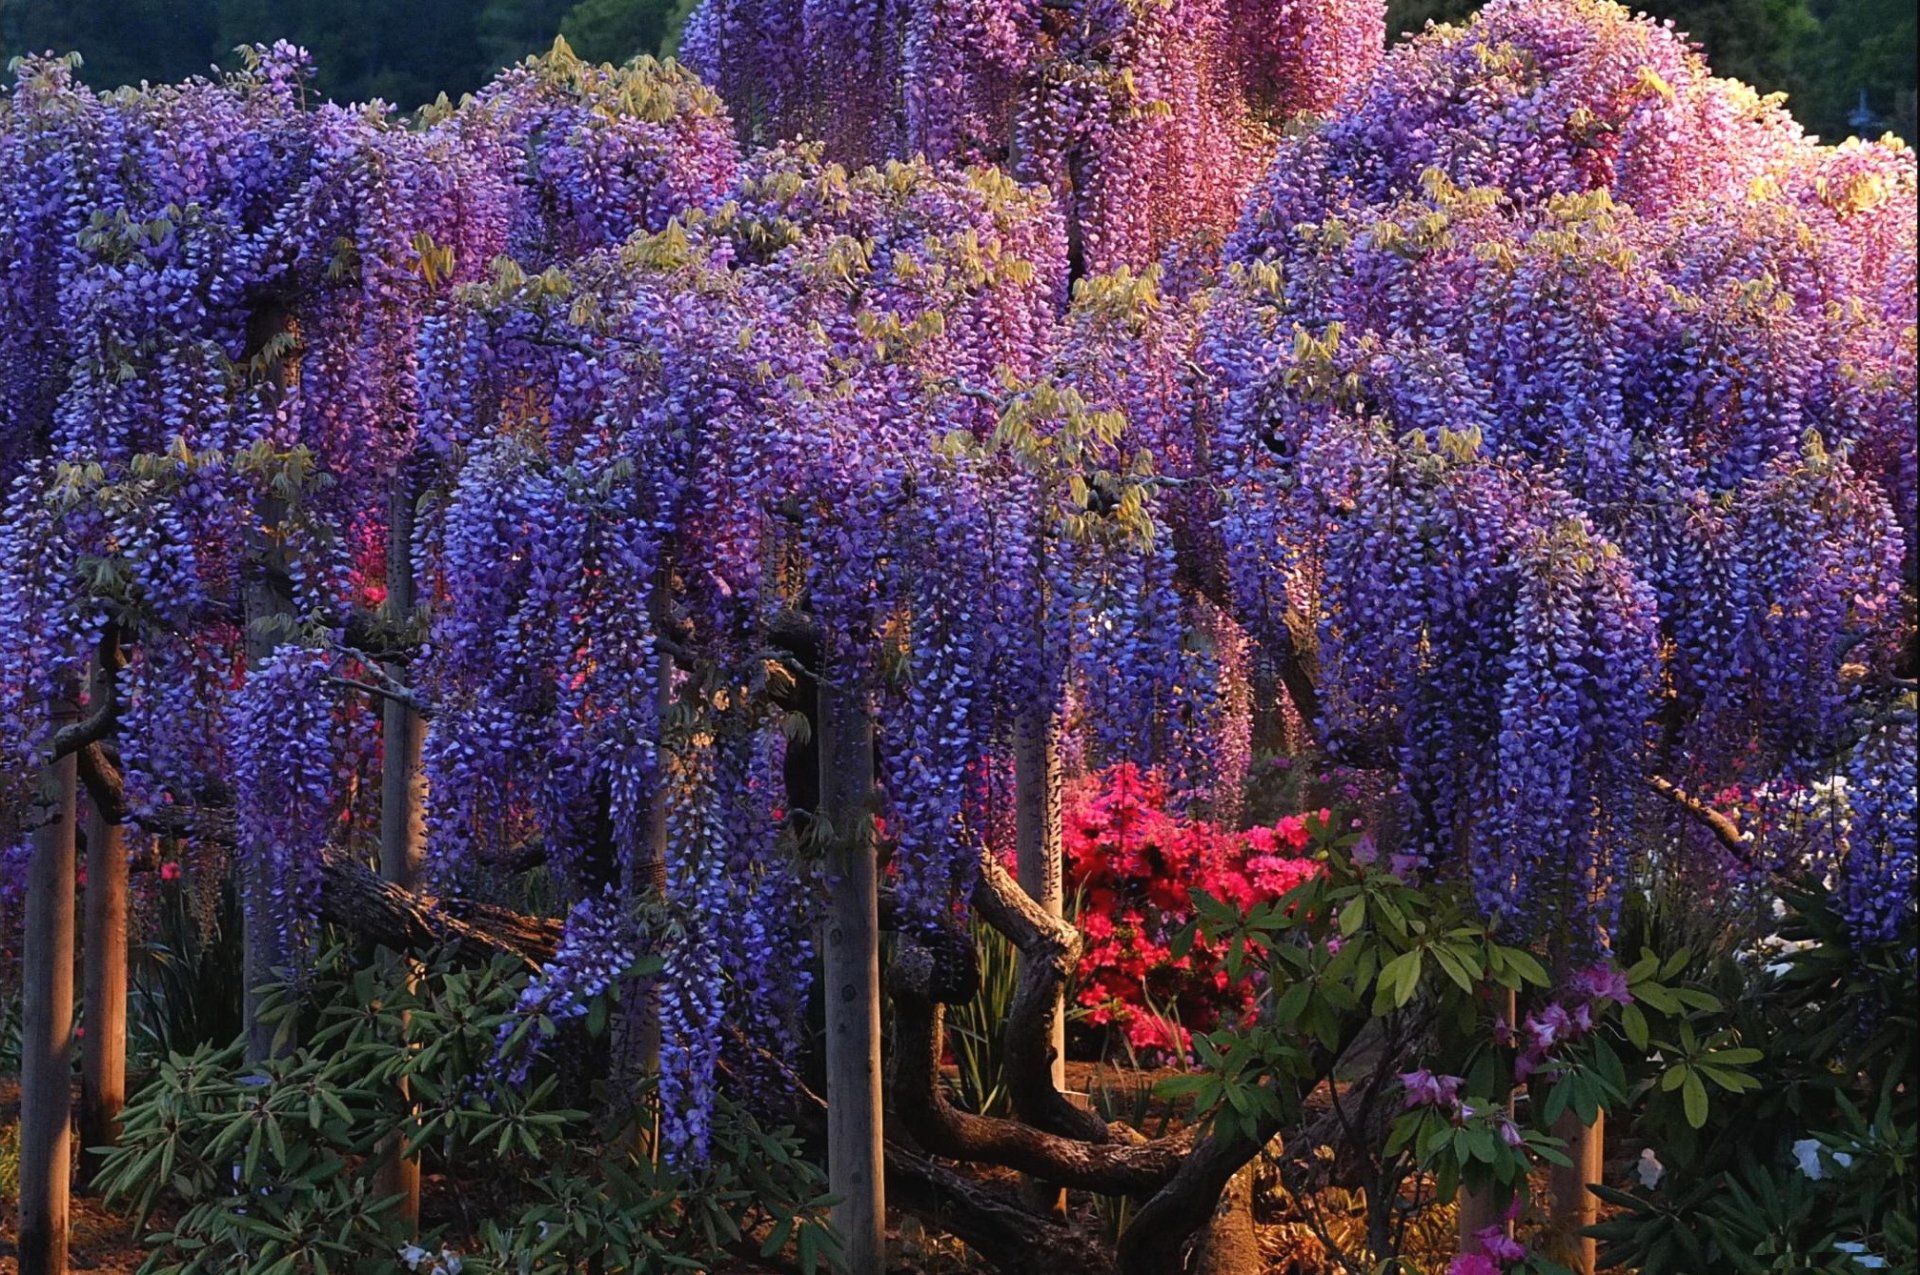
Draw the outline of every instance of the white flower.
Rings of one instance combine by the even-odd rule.
[[[1664,1166],[1658,1159],[1653,1149],[1649,1147],[1642,1150],[1634,1170],[1644,1188],[1650,1190],[1656,1188],[1666,1172]]]
[[[1836,1250],[1853,1256],[1855,1264],[1867,1269],[1881,1269],[1887,1267],[1887,1260],[1883,1257],[1868,1253],[1864,1243],[1849,1241],[1847,1242],[1836,1242],[1834,1246]]]
[[[1799,1170],[1811,1180],[1822,1180],[1825,1176],[1821,1157],[1822,1145],[1816,1139],[1806,1138],[1796,1141],[1792,1146],[1792,1152],[1798,1162]],[[1851,1166],[1853,1158],[1848,1152],[1828,1151],[1827,1156],[1837,1166],[1844,1169]]]
[[[1798,1162],[1799,1169],[1809,1179],[1817,1181],[1822,1179],[1824,1175],[1819,1153],[1820,1145],[1816,1139],[1807,1138],[1796,1141],[1792,1147],[1792,1152]]]
[[[451,1249],[443,1247],[440,1254],[439,1269],[444,1275],[460,1275],[463,1267],[462,1261],[459,1255]]]
[[[408,1244],[398,1250],[398,1256],[401,1262],[407,1266],[409,1270],[418,1270],[421,1263],[430,1256],[427,1251],[415,1244]]]

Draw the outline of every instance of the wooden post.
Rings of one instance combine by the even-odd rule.
[[[425,846],[426,785],[423,764],[424,721],[414,708],[391,697],[382,704],[381,878],[411,891],[419,887],[424,864]],[[405,474],[396,478],[390,498],[387,559],[387,618],[394,624],[404,623],[412,614],[415,595],[411,547],[416,498]],[[382,1195],[403,1198],[395,1215],[408,1235],[417,1233],[420,1207],[420,1173],[418,1159],[401,1157],[402,1141],[397,1134],[391,1141],[374,1188]],[[383,667],[388,678],[404,685],[407,670],[403,664],[391,663]]]
[[[1064,867],[1062,858],[1060,768],[1057,731],[1051,715],[1041,710],[1023,714],[1016,726],[1015,759],[1016,873],[1020,886],[1052,918],[1064,916]],[[1052,1059],[1051,1077],[1056,1088],[1065,1089],[1063,1005],[1057,995],[1050,1015],[1049,1036]]]
[[[242,846],[241,890],[243,945],[242,976],[243,1017],[249,1061],[263,1060],[288,1046],[287,1028],[261,1021],[260,1014],[263,988],[276,980],[276,970],[286,964],[282,933],[274,913],[274,882],[261,846]],[[247,574],[243,592],[243,610],[247,622],[246,661],[250,670],[269,660],[279,643],[278,638],[254,627],[292,610],[283,588],[288,566],[277,533],[286,513],[282,502],[269,494],[258,499],[253,513],[257,526],[249,535]],[[290,311],[278,303],[264,303],[249,316],[246,350],[250,358],[263,355],[278,338],[297,337],[298,325]],[[266,372],[275,397],[284,396],[298,381],[297,355],[290,353],[272,359]]]
[[[1477,1232],[1493,1226],[1504,1226],[1506,1221],[1503,1208],[1492,1193],[1472,1192],[1462,1188],[1458,1195],[1457,1218],[1457,1230],[1461,1252],[1477,1251],[1472,1248]],[[1509,1024],[1516,1030],[1517,997],[1513,988],[1496,989],[1496,997],[1504,998],[1504,1013]],[[1510,1088],[1508,1105],[1511,1112],[1513,1092]]]
[[[610,1101],[621,1118],[629,1118],[639,1154],[656,1160],[660,1152],[660,1114],[657,1101],[647,1102],[645,1110],[634,1110],[632,1097],[648,1078],[659,1077],[662,1040],[659,991],[656,976],[629,975],[622,983],[613,1029]],[[667,851],[669,831],[669,762],[664,724],[674,702],[675,665],[672,656],[662,653],[657,658],[656,710],[663,727],[657,740],[656,779],[649,809],[644,853],[632,857],[621,885],[626,897],[661,902],[667,895]]]
[[[1551,1166],[1550,1189],[1555,1234],[1563,1233],[1567,1239],[1557,1259],[1578,1275],[1595,1275],[1597,1264],[1597,1240],[1580,1234],[1581,1229],[1598,1223],[1597,1199],[1587,1187],[1604,1179],[1604,1111],[1597,1114],[1594,1124],[1586,1125],[1573,1110],[1567,1110],[1555,1123],[1553,1134],[1564,1141],[1571,1166]]]
[[[1580,1229],[1598,1222],[1597,1201],[1587,1187],[1603,1180],[1604,1112],[1597,1113],[1594,1124],[1586,1125],[1571,1108],[1556,1119],[1552,1133],[1566,1144],[1564,1150],[1572,1164],[1549,1167],[1549,1230],[1559,1247],[1553,1255],[1578,1275],[1594,1275],[1597,1261],[1597,1241],[1580,1235]],[[1554,943],[1553,970],[1556,986],[1564,986],[1574,973],[1577,958],[1564,934]],[[1595,882],[1584,883],[1588,891],[1594,890]]]
[[[90,1191],[103,1159],[94,1149],[111,1146],[118,1142],[120,1112],[125,1104],[126,1062],[128,866],[122,826],[105,818],[97,808],[91,811],[88,820],[83,955],[86,1029],[82,1044],[82,1082],[80,1116],[80,1180],[83,1191]]]
[[[831,1223],[843,1242],[850,1275],[879,1275],[885,1268],[885,1204],[884,1200],[879,945],[876,854],[872,834],[872,722],[861,692],[822,683],[818,686],[821,813],[833,832],[824,942],[829,1190],[841,1200],[833,1208]]]
[[[71,1169],[71,1058],[73,1039],[77,761],[72,754],[44,766],[40,779],[40,823],[35,832],[29,871],[23,961],[23,1005],[19,1195],[19,1269],[22,1275],[66,1275],[68,1259],[68,1224]],[[78,717],[76,704],[64,696],[50,704],[51,735]]]
[[[1021,888],[1052,918],[1064,916],[1064,869],[1061,838],[1061,791],[1057,723],[1048,708],[1042,705],[1021,714],[1015,724],[1015,786],[1016,876]],[[1065,1091],[1065,1019],[1061,987],[1048,1011],[1047,1029],[1051,1084],[1057,1090]],[[1062,1217],[1067,1212],[1066,1192],[1031,1179],[1024,1184],[1024,1192],[1032,1206]],[[1023,977],[1032,957],[1023,952],[1019,958]]]

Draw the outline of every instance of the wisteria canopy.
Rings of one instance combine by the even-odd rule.
[[[416,119],[308,101],[305,55],[276,45],[224,79],[93,93],[59,59],[26,60],[0,108],[0,776],[19,800],[104,650],[115,726],[113,767],[137,829],[263,867],[289,952],[311,941],[323,860],[378,826],[379,691],[424,713],[429,875],[450,896],[537,841],[574,911],[540,1004],[562,1014],[639,943],[658,950],[671,1142],[697,1156],[728,1024],[791,1046],[802,1010],[826,830],[789,805],[783,767],[806,737],[790,689],[812,677],[872,704],[883,850],[902,910],[950,919],[1009,824],[1013,740],[1053,720],[1071,765],[1158,765],[1186,802],[1230,806],[1245,771],[1255,684],[1280,688],[1292,728],[1373,783],[1376,838],[1413,871],[1467,875],[1505,930],[1606,946],[1626,880],[1649,860],[1734,882],[1788,864],[1829,882],[1860,934],[1893,937],[1915,916],[1916,157],[1897,141],[1822,145],[1662,27],[1603,0],[1506,0],[1382,54],[1383,6],[1364,0],[911,0],[890,4],[707,0],[676,63],[588,66],[560,48]],[[635,934],[628,916],[661,825],[670,926]],[[412,562],[411,612],[385,608],[391,561]],[[411,551],[388,553],[397,508]]]

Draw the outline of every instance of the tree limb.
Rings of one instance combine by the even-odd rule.
[[[1724,848],[1744,863],[1752,863],[1752,847],[1735,820],[1661,776],[1649,774],[1646,778],[1647,786],[1707,828]]]
[[[57,761],[102,741],[112,729],[118,715],[117,676],[124,663],[119,624],[110,621],[103,631],[98,644],[99,677],[95,681],[98,699],[86,717],[55,732],[49,747],[50,760]]]
[[[1009,1190],[974,1179],[939,1163],[922,1149],[890,1136],[885,1143],[886,1192],[889,1204],[962,1241],[976,1255],[1005,1275],[1102,1275],[1113,1267],[1110,1247],[1082,1229],[1025,1207]],[[783,1094],[777,1118],[792,1121],[816,1150],[824,1150],[826,1103],[781,1058],[748,1039],[737,1029],[728,1029],[734,1046],[778,1078],[777,1084],[746,1089],[765,1103],[770,1088]]]
[[[889,975],[894,1006],[894,1071],[892,1093],[894,1115],[919,1144],[938,1155],[1008,1167],[1058,1185],[1108,1194],[1133,1194],[1157,1190],[1175,1175],[1193,1142],[1189,1132],[1134,1144],[1107,1136],[1099,1143],[1057,1135],[1021,1121],[979,1116],[953,1107],[938,1076],[943,1046],[943,1006],[928,993],[937,962],[909,936],[901,936]]]
[[[1017,947],[1023,958],[1003,1033],[1009,1093],[1015,1109],[1023,1121],[1040,1130],[1094,1144],[1107,1143],[1111,1134],[1098,1115],[1073,1105],[1053,1084],[1050,1029],[1052,1009],[1076,968],[1083,948],[1080,934],[1071,924],[1052,916],[1026,893],[992,852],[983,848],[972,900],[981,917]]]
[[[1191,1237],[1207,1223],[1232,1178],[1279,1132],[1280,1122],[1270,1118],[1262,1122],[1258,1139],[1233,1138],[1217,1133],[1206,1136],[1180,1164],[1177,1171],[1136,1214],[1119,1241],[1117,1275],[1180,1275],[1184,1267],[1184,1251]]]

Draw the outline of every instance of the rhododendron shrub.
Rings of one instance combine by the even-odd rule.
[[[1256,1000],[1257,984],[1250,975],[1229,976],[1224,964],[1224,949],[1201,938],[1176,957],[1172,941],[1195,917],[1194,891],[1203,891],[1242,910],[1279,898],[1318,870],[1316,862],[1303,854],[1310,842],[1309,821],[1329,822],[1331,811],[1284,817],[1272,825],[1241,831],[1175,813],[1165,775],[1123,763],[1069,784],[1063,797],[1062,836],[1068,887],[1086,945],[1079,970],[1080,1022],[1122,1038],[1129,1050],[1145,1057],[1186,1058],[1190,1033],[1243,1021]]]

